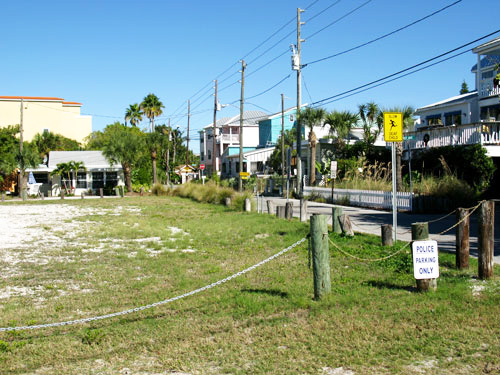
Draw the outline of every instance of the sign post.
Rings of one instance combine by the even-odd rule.
[[[205,168],[205,164],[200,164],[201,175],[202,181],[203,186],[204,184],[204,177],[203,172]]]
[[[331,161],[330,166],[330,177],[332,181],[332,186],[331,195],[332,205],[334,202],[334,188],[335,180],[337,176],[337,161]]]
[[[414,278],[418,280],[427,279],[435,279],[439,277],[438,247],[436,240],[427,240],[425,241],[414,241],[412,244],[412,248],[414,272]]]
[[[397,205],[396,168],[396,142],[403,142],[403,128],[402,113],[398,112],[384,112],[383,116],[384,118],[384,141],[392,143],[392,205],[393,217],[394,243],[397,239]]]
[[[248,172],[240,172],[239,174],[242,180],[245,179],[243,180],[247,180],[250,175],[250,173]]]

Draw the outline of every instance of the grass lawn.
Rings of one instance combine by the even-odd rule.
[[[305,243],[257,269],[217,287],[159,307],[119,317],[80,325],[0,334],[0,374],[141,374],[500,374],[500,278],[496,276],[488,282],[477,281],[477,261],[472,259],[470,271],[460,272],[454,269],[454,254],[440,254],[440,275],[437,292],[422,294],[415,291],[409,252],[382,262],[363,263],[347,257],[330,247],[332,293],[320,301],[314,301],[312,271],[308,269],[308,252]],[[186,199],[167,197],[139,197],[122,199],[47,201],[29,205],[60,218],[56,223],[46,220],[30,229],[38,231],[36,237],[25,237],[25,247],[5,245],[0,249],[0,265],[3,275],[0,279],[0,327],[48,323],[107,314],[155,302],[193,290],[228,276],[260,261],[303,238],[309,231],[308,225],[295,220],[288,222],[271,216],[237,212],[221,206],[195,203]],[[353,240],[330,233],[330,238],[344,250],[364,258],[385,256],[402,247],[381,248],[379,237],[357,234]],[[4,203],[0,209],[20,210],[27,204]]]

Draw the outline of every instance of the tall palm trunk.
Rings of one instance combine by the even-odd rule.
[[[176,157],[176,143],[174,138],[173,147],[173,154],[172,161],[175,169],[176,161],[175,163]]]
[[[311,132],[309,134],[309,142],[311,151],[310,164],[310,169],[309,167],[310,175],[310,185],[314,187],[316,180],[316,172],[315,168],[316,158],[316,141],[317,139],[315,133],[314,133],[311,128]]]
[[[157,184],[157,168],[156,164],[157,154],[156,150],[154,150],[151,152],[152,164],[153,182],[153,184]]]
[[[132,191],[131,178],[131,166],[127,163],[122,163],[122,168],[124,173],[125,183],[127,187],[127,189],[130,193]]]
[[[169,149],[167,149],[166,154],[166,168],[167,184],[170,184],[170,174],[169,176],[170,168],[169,164],[170,154]]]

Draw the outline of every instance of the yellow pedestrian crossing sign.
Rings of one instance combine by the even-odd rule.
[[[384,118],[384,140],[387,142],[403,142],[403,126],[402,113],[398,112],[384,112],[383,116]]]

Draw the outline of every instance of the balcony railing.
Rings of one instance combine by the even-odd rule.
[[[500,122],[484,122],[486,123],[469,124],[465,125],[451,126],[429,127],[412,132],[405,132],[404,148],[418,149],[447,146],[480,144],[485,145],[500,145]]]
[[[218,140],[224,143],[239,143],[239,134],[223,134],[218,137]]]
[[[484,98],[497,95],[500,95],[500,86],[495,87],[494,83],[492,78],[490,79],[484,79],[480,81],[480,85],[479,96],[480,98]]]

